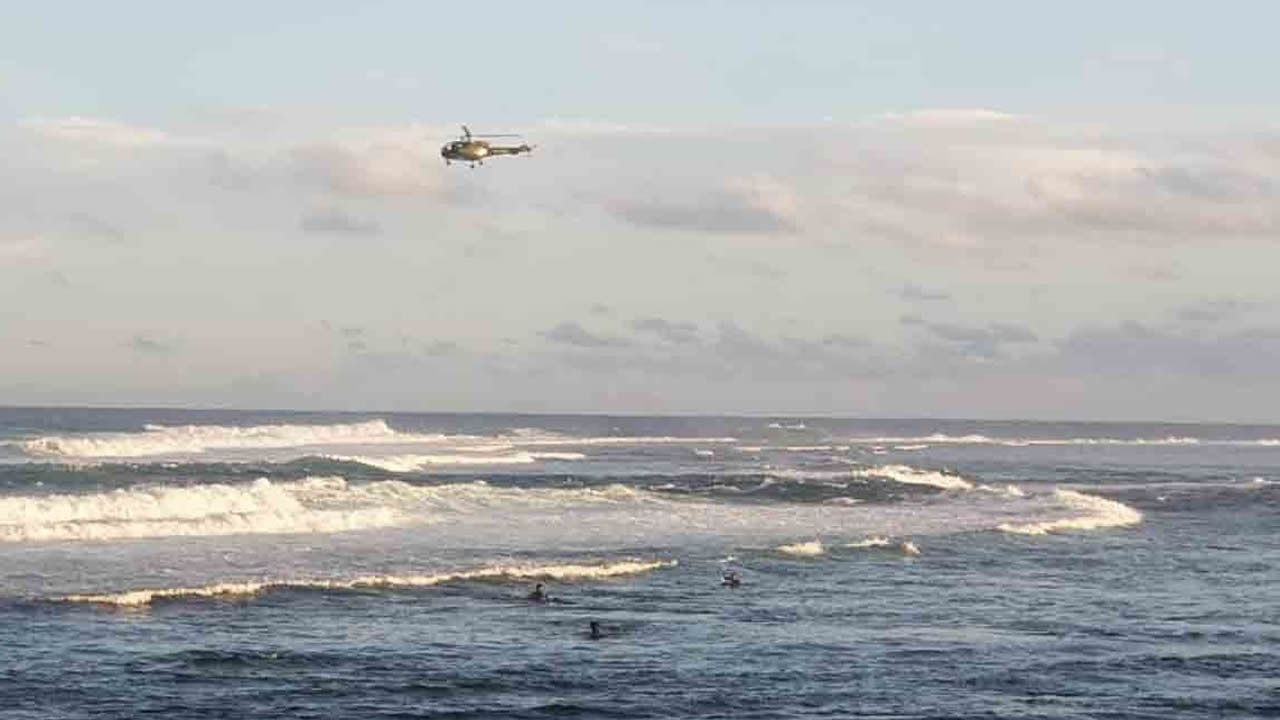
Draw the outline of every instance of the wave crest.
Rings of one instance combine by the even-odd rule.
[[[619,483],[591,488],[498,488],[482,481],[436,485],[415,485],[394,479],[350,486],[342,477],[310,477],[297,481],[273,482],[263,477],[247,484],[217,484],[178,486],[146,486],[82,495],[17,496],[0,498],[0,542],[133,539],[146,537],[324,533],[371,529],[434,522],[461,514],[490,512],[496,509],[562,511],[574,506],[665,503],[657,496]]]
[[[904,465],[884,465],[878,467],[852,471],[853,477],[862,478],[887,478],[896,482],[906,484],[927,485],[948,490],[968,490],[973,488],[973,484],[966,480],[956,475],[944,472],[919,469]]]
[[[815,540],[782,545],[777,547],[776,550],[781,553],[801,557],[813,557],[822,555],[827,551],[820,540]]]
[[[407,519],[396,508],[380,503],[361,491],[349,489],[342,477],[311,477],[300,481],[277,483],[261,478],[247,485],[214,484],[177,487],[165,486],[141,487],[84,495],[23,496],[0,498],[0,542],[64,540],[101,540],[188,535],[204,536],[267,533],[271,534],[326,533],[394,526]]]
[[[1033,535],[1043,535],[1055,532],[1075,530],[1092,530],[1135,525],[1141,523],[1143,517],[1140,512],[1119,502],[1067,489],[1055,489],[1054,494],[1055,500],[1071,509],[1084,512],[1076,516],[1053,520],[1019,524],[1005,523],[998,526],[1001,531],[1014,534]]]
[[[62,602],[102,604],[124,607],[147,606],[156,600],[229,596],[245,596],[276,589],[327,590],[351,590],[365,588],[417,588],[464,581],[526,581],[530,580],[571,581],[596,580],[642,573],[678,565],[677,560],[647,560],[630,559],[605,564],[491,565],[469,570],[420,575],[363,575],[347,579],[317,579],[273,580],[218,583],[204,586],[134,590],[116,593],[67,595],[55,599]]]

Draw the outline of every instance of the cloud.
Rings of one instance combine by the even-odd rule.
[[[559,324],[548,330],[541,333],[544,338],[558,344],[566,345],[583,348],[602,348],[623,347],[630,344],[626,339],[593,333],[582,327],[578,322],[567,321]]]
[[[861,336],[844,333],[833,333],[825,336],[820,340],[821,344],[828,346],[834,346],[848,348],[865,348],[870,346],[871,342],[867,339]]]
[[[18,125],[28,131],[45,138],[69,142],[100,145],[129,149],[135,149],[171,145],[178,142],[175,137],[161,130],[128,124],[106,119],[77,116],[60,118],[33,118],[21,121]]]
[[[609,204],[610,211],[617,217],[630,224],[645,227],[725,234],[792,233],[799,229],[799,213],[794,195],[788,187],[771,178],[757,175],[746,179],[727,181],[718,187],[693,191],[680,197],[661,200],[640,199],[638,195],[619,199]]]
[[[1274,378],[1275,368],[1280,366],[1280,328],[1255,328],[1213,333],[1191,328],[1182,331],[1135,322],[1079,328],[1056,343],[1056,354],[1049,359],[1051,366],[1085,375],[1149,378],[1160,374],[1221,381],[1239,384]]]
[[[1025,116],[984,108],[933,108],[931,109],[921,109],[899,113],[887,113],[878,117],[882,121],[890,123],[922,127],[950,127],[978,125],[992,123],[1003,123],[1021,119]]]
[[[165,355],[170,354],[176,351],[178,347],[176,343],[165,341],[149,336],[140,334],[135,336],[127,342],[127,346],[134,351],[141,354],[150,355]]]
[[[745,257],[724,254],[707,256],[707,261],[719,271],[743,274],[761,280],[776,281],[788,277],[787,272],[769,263]]]
[[[470,199],[476,188],[452,181],[450,175],[445,173],[435,146],[425,140],[424,128],[413,126],[361,129],[332,133],[318,141],[302,143],[288,151],[288,166],[293,178],[305,187],[319,188],[335,195],[362,197],[424,196],[434,200],[461,202]]]
[[[634,319],[630,325],[635,330],[655,336],[665,342],[676,344],[694,343],[699,341],[698,328],[693,323],[683,322],[672,322],[659,317],[648,316]]]
[[[262,169],[251,165],[227,149],[219,149],[205,154],[203,161],[204,170],[210,183],[216,187],[226,190],[243,191],[258,185],[261,179]]]
[[[314,234],[327,234],[363,237],[376,236],[382,231],[377,223],[357,219],[337,209],[316,210],[307,214],[301,219],[300,227],[304,232]]]
[[[670,128],[654,125],[630,122],[625,123],[594,119],[549,117],[536,125],[539,135],[563,136],[576,139],[586,136],[597,136],[610,137],[624,135],[649,135],[675,132]]]
[[[931,291],[920,287],[912,283],[907,283],[900,288],[896,293],[903,299],[909,301],[923,301],[925,302],[951,300],[951,296],[949,293],[940,291]]]
[[[422,351],[425,356],[438,357],[454,355],[460,353],[462,349],[458,343],[453,341],[440,340],[428,343],[422,347]]]
[[[39,236],[24,236],[9,238],[0,236],[0,265],[35,260],[39,259],[47,255],[48,249],[47,243]]]
[[[1193,304],[1179,308],[1174,311],[1175,317],[1180,323],[1191,326],[1219,325],[1238,318],[1249,311],[1263,307],[1262,303],[1245,301],[1231,298],[1208,298]]]
[[[978,327],[955,324],[920,321],[919,325],[935,338],[943,341],[966,356],[983,359],[993,359],[1001,355],[1004,345],[1035,343],[1039,339],[1036,333],[1022,326],[1002,323],[997,323],[984,327]]]
[[[67,215],[67,220],[72,227],[84,234],[92,235],[116,243],[122,242],[125,238],[125,233],[122,229],[95,216],[85,212],[74,212]]]
[[[360,197],[425,194],[433,198],[453,198],[445,192],[444,179],[437,162],[431,160],[420,137],[410,141],[397,135],[389,139],[356,139],[304,145],[291,150],[288,157],[293,177],[305,186],[318,188],[337,195]]]

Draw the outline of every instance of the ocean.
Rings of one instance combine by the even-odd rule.
[[[327,413],[63,408],[0,410],[0,716],[7,718],[838,718],[1247,718],[1280,714],[1280,426],[886,420]],[[526,598],[537,582],[550,597],[543,603]]]

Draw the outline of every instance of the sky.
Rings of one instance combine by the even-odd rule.
[[[1280,85],[1276,3],[816,2],[229,2],[200,5],[125,0],[119,3],[30,2],[7,9],[0,40],[0,405],[113,405],[431,411],[813,414],[846,416],[1280,422]],[[536,152],[475,167],[445,166],[438,151],[465,123],[478,132],[521,132]]]

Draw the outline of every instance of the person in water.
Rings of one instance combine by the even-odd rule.
[[[736,588],[741,585],[741,581],[736,572],[734,571],[726,571],[722,578],[722,585],[731,588]]]
[[[594,620],[590,622],[590,629],[589,636],[591,640],[600,639],[604,637],[603,633],[598,622]]]
[[[546,602],[549,598],[543,589],[543,583],[536,583],[534,590],[528,594],[527,599],[534,602]]]

